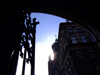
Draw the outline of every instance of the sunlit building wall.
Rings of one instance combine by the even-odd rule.
[[[51,60],[51,55],[49,58],[48,65],[49,75],[58,75],[58,52],[59,50],[58,39],[56,39],[52,46],[52,47],[54,54],[54,58],[55,59]]]
[[[98,45],[97,44],[96,40],[92,34],[87,30],[81,26],[77,24],[70,22],[72,23],[67,22],[69,23],[60,23],[59,32],[58,41],[59,45],[58,60],[58,75],[100,75],[100,49]]]
[[[49,75],[58,75],[57,72],[57,61],[53,60],[49,60],[48,65],[48,69]]]

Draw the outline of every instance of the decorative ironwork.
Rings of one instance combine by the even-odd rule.
[[[34,71],[35,59],[35,37],[36,29],[36,25],[40,23],[38,22],[36,22],[36,18],[33,18],[33,23],[31,23],[31,19],[30,14],[32,13],[29,13],[25,15],[27,16],[25,20],[24,27],[25,28],[23,33],[22,31],[22,38],[20,42],[20,55],[23,59],[23,66],[22,75],[24,75],[25,71],[25,62],[29,63],[30,61],[31,65],[31,75],[34,75]],[[26,58],[26,54],[28,51],[28,58]],[[23,49],[22,49],[24,46],[24,52],[22,51]]]

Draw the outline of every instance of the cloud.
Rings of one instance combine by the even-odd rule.
[[[35,67],[36,65],[35,70],[35,75],[41,75],[39,74],[48,75],[48,57],[50,54],[53,58],[53,52],[51,48],[52,43],[54,42],[52,38],[49,36],[47,36],[47,40],[44,40],[47,42],[42,42],[44,43],[40,42],[36,43],[36,51],[35,49],[36,53],[36,57],[35,55],[36,59],[34,60],[36,60]]]
[[[47,65],[48,61],[48,52],[46,47],[47,45],[43,43],[39,42],[36,44],[36,54],[35,58],[36,56],[35,67],[35,75],[41,75],[39,74],[48,75],[48,63]]]
[[[39,48],[44,47],[44,43],[39,42],[37,43],[36,44],[36,49]]]
[[[47,37],[48,42],[51,38],[50,36],[47,36]]]

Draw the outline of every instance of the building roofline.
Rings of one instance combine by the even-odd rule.
[[[62,25],[63,27],[66,23],[66,25],[69,24],[76,24],[72,22],[73,23],[61,22],[59,25],[59,29],[58,38],[58,44],[59,42],[60,36]]]

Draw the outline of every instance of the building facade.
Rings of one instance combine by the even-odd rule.
[[[58,72],[57,69],[58,65],[57,67],[57,61],[56,60],[52,60],[50,59],[48,63],[48,65],[49,75],[58,75],[57,72]]]
[[[58,75],[58,54],[59,50],[58,39],[56,39],[52,46],[52,47],[54,54],[54,58],[55,59],[51,60],[51,55],[49,58],[48,65],[49,75]]]
[[[59,33],[58,40],[59,45],[58,60],[57,59],[58,65],[58,75],[100,75],[100,50],[99,45],[98,45],[96,40],[92,34],[92,33],[87,30],[83,27],[77,24],[73,23],[60,23]]]

